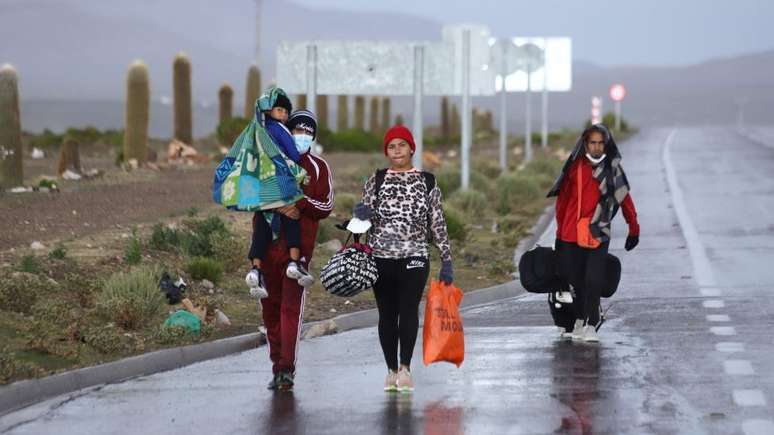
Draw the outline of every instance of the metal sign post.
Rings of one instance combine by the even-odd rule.
[[[498,68],[501,81],[500,94],[500,112],[499,117],[500,123],[499,130],[499,162],[501,171],[505,172],[507,169],[507,87],[505,81],[506,77],[519,70],[519,57],[521,52],[515,44],[509,39],[500,39],[491,44],[491,58],[490,62]]]
[[[615,130],[620,132],[621,124],[621,104],[626,96],[626,90],[623,84],[614,84],[610,89],[609,93],[610,97],[615,103],[614,109],[615,111]]]
[[[307,59],[306,78],[306,82],[308,85],[306,90],[307,100],[307,110],[316,114],[317,77],[318,68],[317,67],[317,47],[312,44],[306,46]]]
[[[527,87],[525,95],[526,96],[525,129],[525,144],[524,161],[527,163],[533,160],[532,143],[532,130],[531,107],[531,78],[532,70],[531,65],[527,65],[526,75],[527,73]]]
[[[462,67],[461,69],[462,77],[461,142],[461,190],[468,190],[469,186],[469,168],[470,164],[469,157],[469,152],[471,140],[471,122],[470,93],[470,29],[464,29],[462,35]]]
[[[423,95],[424,67],[424,47],[421,45],[414,46],[414,119],[413,126],[416,149],[413,158],[414,167],[421,170],[422,166],[423,138],[422,101]]]
[[[548,61],[543,61],[543,72],[542,79],[543,83],[542,90],[542,102],[541,125],[541,148],[547,149],[548,143],[548,88],[547,84],[548,74],[547,72],[548,68]],[[546,56],[547,41],[544,37],[543,42],[544,60]]]

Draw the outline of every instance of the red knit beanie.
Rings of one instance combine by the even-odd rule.
[[[384,147],[384,154],[387,155],[387,144],[394,139],[399,138],[405,140],[409,145],[413,154],[416,150],[416,147],[413,136],[409,129],[402,125],[396,125],[387,130],[385,134],[383,143]]]

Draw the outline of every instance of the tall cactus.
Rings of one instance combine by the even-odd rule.
[[[224,83],[219,90],[218,94],[219,102],[219,122],[221,123],[231,118],[232,118],[233,95],[234,93],[232,88],[228,83]]]
[[[127,84],[125,118],[125,126],[123,144],[124,161],[128,161],[135,158],[140,165],[146,161],[148,149],[148,135],[150,96],[149,76],[147,67],[140,59],[131,64],[127,76]]]
[[[341,131],[345,130],[349,128],[349,100],[347,95],[339,95],[337,98],[337,131]]]
[[[370,104],[369,125],[371,133],[377,134],[380,130],[379,119],[379,96],[372,96],[370,100]]]
[[[359,95],[355,97],[355,119],[354,128],[358,130],[365,130],[365,97]]]
[[[383,97],[382,102],[382,131],[385,131],[390,128],[391,110],[391,101],[389,97]]]
[[[402,115],[401,114],[397,114],[395,120],[395,125],[404,125],[404,119]]]
[[[18,85],[18,76],[14,67],[9,64],[5,64],[0,69],[0,190],[23,185],[23,158],[22,151]]]
[[[261,78],[260,71],[256,65],[253,65],[248,69],[245,94],[244,118],[251,119],[254,117],[255,104],[261,93]]]
[[[192,105],[191,82],[191,65],[190,60],[185,53],[181,52],[175,56],[173,63],[174,121],[174,138],[190,145],[193,141],[192,128]]]
[[[447,142],[450,140],[451,136],[450,115],[449,110],[449,100],[447,96],[443,96],[441,100],[441,118],[440,135],[443,141]]]
[[[307,95],[305,94],[300,94],[297,96],[297,100],[294,109],[295,110],[307,109],[308,105],[307,104]]]
[[[79,142],[73,137],[68,135],[64,139],[60,147],[60,150],[57,173],[61,177],[65,171],[70,170],[78,174],[82,174],[82,168],[80,163],[79,148]]]
[[[328,103],[328,99],[327,95],[317,95],[316,102],[316,115],[318,123],[318,129],[329,129],[329,118]]]
[[[451,108],[450,119],[450,131],[453,136],[458,137],[461,135],[460,116],[456,104],[452,104]]]

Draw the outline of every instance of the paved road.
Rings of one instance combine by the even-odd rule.
[[[496,433],[721,433],[774,434],[774,343],[771,290],[774,280],[774,151],[732,130],[684,128],[643,132],[623,147],[624,160],[639,211],[643,233],[640,246],[630,254],[622,250],[626,227],[617,219],[611,250],[623,260],[622,283],[612,302],[599,346],[560,340],[549,318],[544,298],[532,295],[468,309],[465,313],[467,358],[460,370],[446,364],[423,367],[419,351],[414,366],[417,389],[413,395],[387,395],[380,390],[385,371],[374,328],[302,342],[296,391],[291,394],[272,394],[264,389],[270,372],[265,348],[48,401],[0,418],[0,432],[17,434],[194,433],[300,433],[323,434],[360,433]],[[550,228],[544,240],[552,240]]]

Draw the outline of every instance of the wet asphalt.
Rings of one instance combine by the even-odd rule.
[[[375,329],[369,328],[301,342],[296,387],[293,393],[271,393],[264,388],[271,375],[266,348],[55,398],[0,418],[0,432],[16,434],[232,433],[239,434],[395,434],[662,433],[774,434],[774,330],[772,289],[774,273],[774,148],[729,128],[680,128],[646,130],[622,146],[623,162],[629,178],[642,229],[641,243],[632,253],[622,250],[627,228],[621,216],[615,219],[611,251],[622,260],[623,274],[617,295],[602,303],[609,311],[597,345],[561,339],[549,316],[547,302],[542,295],[528,295],[465,310],[466,359],[460,369],[446,363],[422,366],[420,339],[412,368],[417,391],[408,395],[382,392],[385,370]],[[553,242],[553,228],[548,229],[541,243]]]

